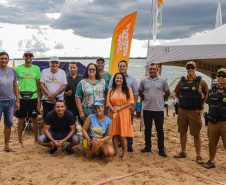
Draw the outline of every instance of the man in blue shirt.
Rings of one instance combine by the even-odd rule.
[[[69,154],[73,154],[73,152],[72,147],[79,144],[80,140],[81,139],[77,136],[76,131],[75,123],[73,114],[70,111],[66,110],[66,106],[63,100],[57,100],[53,110],[48,113],[46,119],[44,130],[44,134],[40,136],[37,143],[43,146],[51,148],[50,149],[49,153],[52,154],[59,148],[57,147],[64,147],[68,153]],[[64,143],[69,142],[71,143],[68,145]]]
[[[138,88],[138,84],[136,78],[128,74],[127,75],[128,64],[127,66],[127,61],[123,60],[118,63],[118,68],[119,72],[123,73],[125,76],[127,84],[127,86],[132,88],[133,93],[134,97],[134,105],[130,107],[131,115],[131,120],[133,124],[133,117],[136,106],[138,99],[138,93],[139,95]],[[133,138],[131,137],[127,137],[127,142],[128,152],[133,152],[133,147],[132,149],[133,142]],[[113,82],[113,77],[112,77],[109,83],[109,90],[112,86]]]

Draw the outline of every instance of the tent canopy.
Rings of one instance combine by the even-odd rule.
[[[196,61],[197,65],[197,70],[203,73],[212,78],[216,75],[218,69],[222,67],[226,67],[226,24],[202,35],[195,36],[190,38],[184,39],[174,42],[156,46],[149,46],[148,48],[147,61],[147,65],[153,63],[161,63],[165,65],[170,65],[184,67],[186,66],[187,61],[192,60]]]

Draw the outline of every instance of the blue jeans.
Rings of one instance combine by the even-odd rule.
[[[127,147],[132,147],[133,143],[133,137],[126,137],[127,141]],[[133,116],[135,115],[131,114],[131,123],[133,126]]]
[[[13,99],[10,100],[0,101],[0,120],[1,122],[2,113],[4,113],[4,125],[7,126],[12,127],[13,125],[13,116],[14,112],[15,100]]]
[[[61,140],[67,137],[70,131],[68,132],[52,132],[50,129],[49,132],[54,140]],[[43,141],[41,142],[46,143],[50,142],[49,138],[45,135],[45,133],[41,135],[38,139],[38,141]],[[67,142],[74,143],[76,141],[80,141],[80,139],[77,134],[74,134],[72,137],[67,140]]]

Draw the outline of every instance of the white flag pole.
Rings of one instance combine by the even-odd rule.
[[[148,46],[147,49],[149,46],[150,39],[151,27],[152,16],[153,4],[153,0],[152,0],[151,11],[150,21],[149,26],[149,31],[148,42]]]
[[[221,4],[220,0],[218,2],[218,6],[216,16],[215,28],[219,27],[223,25],[222,16],[221,8]]]

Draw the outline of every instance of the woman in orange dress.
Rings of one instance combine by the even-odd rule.
[[[116,73],[113,80],[112,88],[108,90],[107,101],[107,106],[110,108],[108,116],[109,117],[113,120],[113,133],[112,131],[113,139],[113,144],[115,148],[117,159],[119,156],[119,149],[118,151],[119,139],[120,139],[122,146],[123,153],[122,158],[122,160],[126,160],[127,142],[126,137],[134,137],[134,134],[131,122],[130,106],[134,104],[134,99],[132,90],[129,86],[128,88],[127,85],[125,77],[123,73]]]

